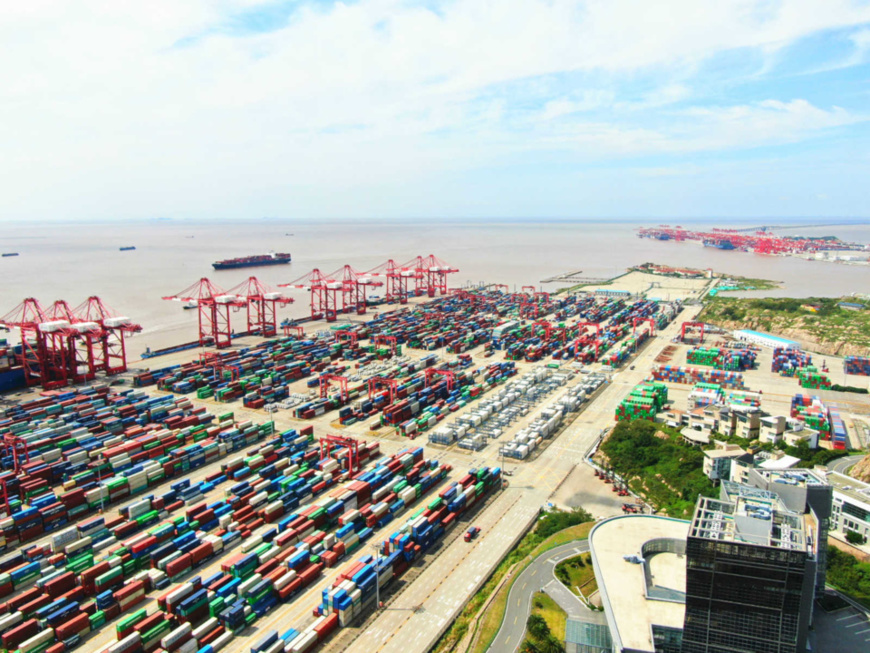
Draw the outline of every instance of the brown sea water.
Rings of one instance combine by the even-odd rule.
[[[697,242],[662,242],[636,238],[635,227],[655,224],[634,222],[500,220],[486,221],[321,221],[261,220],[222,222],[155,220],[101,224],[43,223],[0,223],[0,251],[19,252],[20,256],[0,259],[0,315],[8,313],[26,297],[36,297],[45,307],[60,298],[75,306],[95,294],[118,312],[143,325],[144,331],[131,341],[131,354],[195,339],[197,312],[160,298],[175,294],[205,276],[226,290],[253,274],[270,286],[293,281],[316,268],[327,274],[347,263],[363,272],[391,258],[400,264],[418,255],[433,254],[461,271],[451,276],[451,286],[480,282],[539,286],[542,279],[571,270],[582,270],[583,277],[612,277],[630,266],[649,261],[677,266],[712,268],[717,271],[785,282],[782,289],[763,293],[774,296],[831,296],[870,291],[870,268],[704,248]],[[212,261],[270,251],[291,252],[294,261],[289,265],[214,272]],[[847,240],[870,243],[870,225],[801,228],[783,231],[791,235],[836,235]],[[308,293],[290,289],[297,303],[279,311],[279,318],[307,315]],[[723,222],[695,224],[682,220],[685,228],[737,227]],[[242,330],[244,315],[238,313],[234,326]],[[134,251],[119,251],[121,246],[136,246]],[[544,290],[556,289],[556,284],[546,284]]]

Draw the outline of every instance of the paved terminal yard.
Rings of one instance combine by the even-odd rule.
[[[310,420],[296,420],[289,409],[271,413],[243,408],[240,400],[221,404],[212,399],[199,400],[187,395],[195,406],[203,406],[216,415],[231,410],[238,421],[250,419],[258,423],[273,420],[277,432],[313,424],[315,436],[334,433],[380,443],[381,454],[389,456],[411,445],[425,447],[424,458],[437,460],[454,468],[444,484],[462,477],[470,468],[502,466],[509,470],[506,487],[461,517],[460,524],[419,560],[386,595],[386,607],[377,614],[369,614],[354,627],[342,629],[327,642],[325,650],[422,652],[429,650],[467,602],[549,502],[565,506],[581,505],[598,518],[620,513],[622,502],[581,463],[586,453],[613,422],[614,411],[621,400],[647,376],[656,356],[678,335],[681,323],[695,318],[700,307],[687,306],[671,325],[644,344],[636,358],[626,363],[558,436],[525,461],[502,460],[497,441],[476,452],[455,446],[428,445],[424,434],[412,442],[391,428],[369,430],[376,417],[348,426],[339,425],[336,411]],[[223,650],[247,650],[256,639],[273,628],[281,633],[291,627],[301,630],[315,619],[311,610],[320,602],[321,590],[334,582],[347,563],[343,561],[332,568],[324,568],[323,575],[290,602],[279,604],[235,639]],[[761,352],[758,370],[746,373],[747,387],[765,392],[764,410],[788,414],[791,396],[802,391],[795,380],[770,374],[770,353]],[[130,368],[155,368],[192,361],[199,353],[193,350],[133,363]],[[835,394],[838,404],[849,412],[870,414],[868,402],[863,396]],[[115,629],[107,625],[87,640],[87,650],[103,650],[115,641]],[[200,481],[218,471],[225,459],[200,468],[187,476],[193,481]],[[689,386],[667,385],[677,408],[684,408]],[[538,411],[533,409],[501,436],[501,443],[529,423]],[[475,368],[502,359],[500,355],[486,359],[479,347],[469,352]],[[192,573],[205,579],[220,570],[220,557]],[[396,523],[375,530],[370,543],[382,542],[396,530]],[[472,523],[482,529],[477,539],[467,544],[460,535]],[[534,363],[516,362],[517,379],[526,371],[549,361]],[[213,489],[204,499],[209,502],[224,498],[225,486]],[[680,344],[671,364],[685,364],[685,348]],[[405,348],[404,355],[417,359],[432,352]],[[374,547],[366,546],[351,554],[349,561],[374,551]],[[156,592],[136,608],[154,609]],[[293,392],[308,393],[304,380],[294,384]],[[253,344],[255,337],[236,340],[235,347]],[[447,422],[473,408],[474,403],[449,416]],[[154,396],[167,394],[149,386],[143,390]],[[541,407],[562,393],[559,389],[540,403]],[[584,376],[578,373],[567,385],[577,384]],[[119,506],[113,504],[106,512],[114,515]],[[314,323],[308,329],[322,329],[327,325]],[[173,478],[156,487],[168,486],[179,478]],[[439,349],[441,358],[456,358]],[[826,398],[825,391],[806,391]],[[589,371],[601,370],[598,364],[587,367]]]

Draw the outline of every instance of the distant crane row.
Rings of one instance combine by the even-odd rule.
[[[125,338],[142,330],[141,326],[110,309],[99,297],[91,296],[80,305],[72,309],[65,300],[58,300],[45,310],[35,298],[28,298],[0,319],[0,326],[20,331],[20,350],[19,359],[28,386],[40,385],[47,390],[60,388],[72,383],[80,383],[93,380],[98,372],[114,375],[126,372],[127,366]]]
[[[407,303],[409,296],[434,296],[447,293],[447,276],[458,271],[433,255],[426,257],[418,256],[403,264],[397,264],[393,259],[362,273],[347,264],[326,275],[317,268],[290,283],[279,284],[280,288],[302,289],[310,292],[311,320],[336,321],[339,314],[346,313],[365,314],[367,309],[367,291],[371,288],[385,287],[385,300],[389,303]],[[178,293],[162,299],[196,303],[199,315],[199,344],[225,348],[231,344],[232,333],[230,313],[247,308],[247,333],[269,337],[277,334],[277,308],[295,301],[280,291],[270,288],[252,276],[242,283],[228,290],[223,290],[205,277]]]

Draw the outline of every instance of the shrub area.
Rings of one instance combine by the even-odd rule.
[[[644,420],[620,421],[600,447],[614,472],[627,481],[632,490],[644,496],[656,509],[674,517],[689,518],[699,495],[714,497],[719,495],[712,483],[703,473],[703,455],[702,451],[686,444],[675,430]]]

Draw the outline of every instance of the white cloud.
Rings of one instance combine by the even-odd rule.
[[[821,109],[804,102],[705,109],[685,114],[697,127],[582,119],[584,113],[620,104],[619,94],[609,89],[571,92],[543,83],[534,119],[561,125],[544,128],[512,123],[507,117],[528,98],[493,95],[499,84],[534,84],[539,80],[577,72],[631,80],[653,74],[664,81],[631,108],[662,109],[691,97],[684,74],[714,55],[740,48],[775,49],[818,31],[860,25],[870,21],[870,6],[848,0],[730,1],[670,0],[665,4],[627,0],[457,0],[439,4],[438,13],[400,0],[363,0],[353,5],[300,6],[286,26],[270,32],[239,35],[226,27],[241,10],[273,5],[262,0],[169,0],[133,1],[30,0],[2,5],[0,15],[0,216],[133,211],[164,214],[178,207],[208,215],[216,208],[243,214],[250,202],[268,195],[277,203],[293,201],[283,190],[296,184],[327,199],[338,190],[410,180],[458,166],[485,167],[508,153],[574,147],[591,157],[741,147],[757,142],[785,142],[858,119],[845,111]]]

